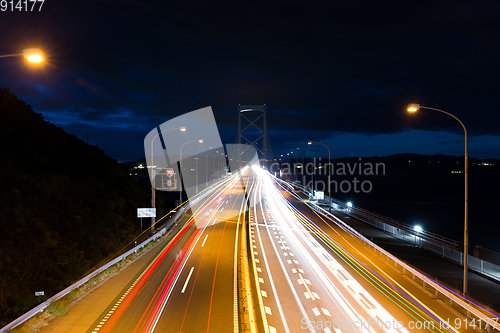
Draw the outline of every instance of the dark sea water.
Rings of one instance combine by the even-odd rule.
[[[339,190],[336,194],[332,187],[333,197],[346,201],[350,201],[355,205],[411,225],[420,225],[423,229],[463,242],[464,222],[464,174],[454,174],[450,172],[388,172],[384,175],[370,176],[359,175],[355,177],[360,181],[370,181],[373,187],[372,191],[368,193],[355,193],[353,189],[345,194]],[[498,209],[500,205],[500,174],[492,173],[478,173],[470,172],[469,177],[469,238],[470,246],[481,245],[486,248],[500,253],[500,217]],[[352,183],[354,176],[332,176],[332,181],[342,182],[346,180]],[[322,180],[326,181],[326,177],[315,177],[315,180]]]

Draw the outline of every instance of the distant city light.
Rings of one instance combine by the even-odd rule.
[[[422,232],[423,230],[421,226],[417,225],[415,227],[414,225],[414,230],[418,232]]]
[[[353,205],[352,202],[347,202],[347,205],[350,209]]]

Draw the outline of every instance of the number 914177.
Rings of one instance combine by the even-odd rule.
[[[3,11],[37,11],[35,10],[41,11],[43,4],[45,0],[0,0],[0,10]]]

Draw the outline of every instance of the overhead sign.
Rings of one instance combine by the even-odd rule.
[[[229,171],[229,167],[226,166],[222,168],[225,169],[223,170]]]
[[[37,291],[39,292],[35,292],[35,296],[44,296],[44,291]]]
[[[156,208],[137,208],[137,216],[138,218],[147,217],[156,217]]]
[[[165,172],[167,173],[165,174],[169,177],[172,177],[174,174],[174,169],[170,168],[167,168]]]
[[[324,192],[322,191],[315,191],[315,195],[316,199],[320,200],[323,199],[324,199]]]

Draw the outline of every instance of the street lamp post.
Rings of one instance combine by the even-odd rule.
[[[445,111],[439,109],[428,107],[421,106],[418,104],[409,104],[407,111],[410,112],[415,112],[422,108],[441,112],[446,114],[452,117],[458,121],[464,129],[465,137],[465,152],[464,159],[465,167],[464,165],[465,181],[465,197],[464,220],[464,261],[463,268],[464,266],[463,279],[463,296],[468,296],[468,231],[468,163],[467,140],[467,133],[466,128],[460,119],[453,115]]]
[[[313,169],[312,178],[311,187],[312,195],[314,198],[314,178],[315,168],[315,164],[313,161]],[[311,160],[314,160],[314,157],[312,152],[308,149],[303,148],[301,149],[307,151],[311,156]],[[298,148],[296,148],[299,150],[302,148]]]
[[[182,148],[186,145],[190,143],[195,142],[203,143],[203,139],[198,139],[200,140],[195,140],[189,141],[183,144],[180,149],[180,161],[179,159],[180,169],[179,171],[181,175],[182,174]],[[181,176],[180,174],[179,176],[179,186],[180,200],[179,204],[183,203],[182,202],[182,183]]]
[[[151,141],[151,157],[152,177],[152,195],[151,202],[152,208],[155,208],[155,178],[155,171],[154,158],[153,143],[155,138],[159,135],[165,132],[167,132],[173,130],[179,130],[182,132],[186,131],[186,127],[179,127],[177,128],[168,129],[163,131],[162,131],[155,135]],[[154,231],[155,217],[152,217],[152,221],[151,230]]]
[[[215,158],[220,159],[218,156],[219,156],[219,153],[219,151],[215,151],[214,157],[213,155],[212,158],[212,175],[216,174],[215,173]],[[207,154],[207,164],[208,162],[208,157],[210,157],[210,154],[214,152],[211,152]],[[222,169],[221,164],[223,162],[219,161],[219,168]],[[223,156],[224,156],[224,153],[221,153],[220,155]],[[213,183],[215,183],[215,178],[214,176]]]
[[[196,163],[196,180],[195,178],[196,186],[196,194],[198,194],[198,159],[200,158],[196,157],[195,159]]]
[[[304,161],[304,155],[300,152],[296,151],[295,153],[297,153],[301,155],[302,161],[301,170],[302,168],[301,173],[301,182],[303,177]],[[297,150],[300,150],[300,148],[297,148]]]
[[[325,146],[328,150],[329,154],[328,171],[328,184],[329,202],[329,212],[331,212],[331,183],[330,179],[331,175],[331,164],[330,160],[331,158],[331,154],[330,150],[328,146],[322,143],[310,141],[308,141],[308,145],[312,145],[314,143],[319,144]]]

